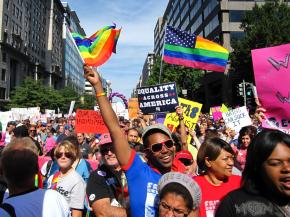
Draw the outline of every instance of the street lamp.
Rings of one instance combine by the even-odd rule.
[[[36,62],[35,65],[35,79],[37,82],[38,78],[38,72],[39,62]]]
[[[109,98],[110,92],[111,81],[110,80],[106,80],[106,83],[107,95]]]

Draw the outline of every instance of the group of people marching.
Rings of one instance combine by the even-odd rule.
[[[7,125],[6,132],[2,134],[0,139],[1,151],[1,160],[0,199],[2,203],[0,210],[0,216],[48,216],[70,216],[74,217],[89,216],[102,216],[123,217],[128,216],[165,217],[169,216],[186,217],[244,217],[248,216],[263,217],[290,217],[290,136],[277,130],[262,129],[259,123],[263,114],[260,108],[253,117],[253,125],[243,127],[237,136],[234,130],[226,128],[223,118],[215,122],[206,114],[200,115],[195,131],[189,130],[185,127],[182,108],[176,107],[176,113],[179,119],[179,125],[174,134],[162,124],[156,124],[154,120],[146,121],[141,113],[135,120],[124,120],[116,116],[103,90],[99,73],[84,65],[85,77],[95,89],[97,101],[104,121],[110,132],[110,141],[105,140],[97,134],[74,133],[75,120],[50,120],[46,123],[38,122],[34,125],[28,121],[20,123],[10,121]]]

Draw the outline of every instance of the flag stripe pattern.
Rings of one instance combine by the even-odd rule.
[[[173,64],[181,65],[189,67],[220,72],[224,72],[226,67],[229,54],[228,50],[216,43],[203,38],[202,37],[189,34],[187,32],[176,29],[170,26],[167,26],[165,38],[164,51],[163,60],[168,63]]]
[[[87,38],[77,33],[72,33],[72,35],[74,39],[84,61],[87,65],[94,66],[99,66],[105,63],[110,57],[112,53],[112,52],[116,53],[116,46],[121,30],[121,29],[117,30],[115,24],[112,26],[107,26],[99,30],[91,36]]]

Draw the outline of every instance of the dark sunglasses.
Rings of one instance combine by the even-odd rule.
[[[193,161],[189,159],[181,158],[179,159],[177,159],[185,165],[185,166],[189,166],[192,165]]]
[[[113,147],[108,147],[100,149],[101,155],[105,155],[109,153],[107,152],[111,151],[113,154],[114,152],[114,151]]]
[[[72,153],[68,152],[56,152],[55,157],[58,159],[62,157],[63,155],[67,158],[72,158],[73,157]]]
[[[158,143],[151,145],[151,151],[154,152],[160,152],[162,150],[163,146],[164,145],[165,145],[167,149],[172,148],[174,146],[174,142],[172,140],[168,140],[161,143]]]

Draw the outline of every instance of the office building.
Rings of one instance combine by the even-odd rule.
[[[67,3],[63,2],[63,6],[65,10],[65,18],[63,24],[63,32],[64,54],[64,62],[63,66],[64,76],[63,83],[64,81],[64,86],[69,86],[73,88],[77,93],[81,95],[85,92],[85,80],[83,76],[83,60],[75,43],[72,37],[71,32],[75,32],[85,36],[86,35],[84,30],[81,26],[77,15],[75,11],[72,11]]]

